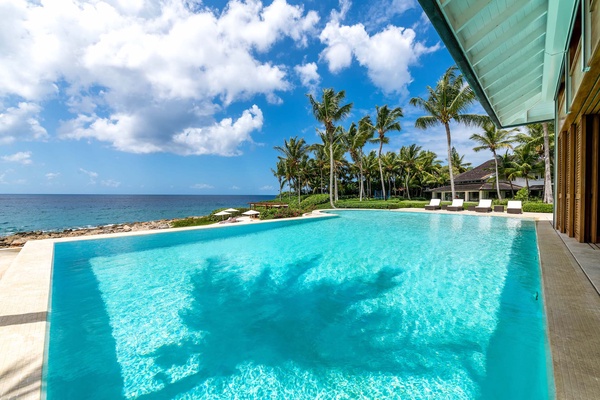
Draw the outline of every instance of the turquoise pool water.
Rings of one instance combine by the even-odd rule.
[[[349,399],[545,399],[551,397],[535,228],[533,222],[491,217],[373,211],[339,211],[339,217],[238,226],[113,239],[59,243],[55,247],[48,357],[45,380],[48,399],[229,399],[233,398],[302,399],[330,398]]]

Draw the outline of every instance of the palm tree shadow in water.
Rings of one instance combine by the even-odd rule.
[[[180,313],[182,320],[189,330],[198,334],[176,344],[163,346],[151,355],[163,371],[175,366],[185,365],[191,357],[199,355],[201,365],[198,372],[174,382],[163,372],[154,377],[165,385],[162,390],[140,397],[149,398],[168,398],[191,389],[209,378],[236,374],[238,365],[249,362],[274,367],[291,362],[308,369],[335,369],[339,370],[393,372],[406,369],[407,365],[401,365],[396,353],[407,344],[397,335],[398,315],[385,308],[371,305],[368,313],[360,303],[367,300],[374,300],[399,285],[402,271],[397,268],[384,268],[371,276],[349,279],[341,283],[328,279],[310,282],[305,279],[310,271],[319,266],[320,256],[284,266],[282,277],[266,267],[255,280],[244,281],[238,272],[240,268],[234,268],[217,259],[209,260],[208,265],[193,277],[193,299],[191,307]]]

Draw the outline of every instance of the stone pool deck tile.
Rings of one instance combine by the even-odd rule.
[[[570,251],[574,256],[588,278],[599,294],[600,294],[600,244],[581,243],[574,239],[569,237],[565,234],[559,233],[560,237]]]
[[[538,221],[537,227],[545,304],[557,399],[598,399],[600,395],[600,296],[585,275],[582,269],[549,222]]]
[[[7,249],[0,249],[0,281],[8,268],[12,263],[21,250],[19,247],[14,249],[11,248]]]
[[[48,312],[53,245],[52,241],[37,241],[27,243],[11,264],[0,281],[0,399],[40,399],[45,338]]]

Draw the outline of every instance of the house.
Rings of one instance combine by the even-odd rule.
[[[495,164],[493,158],[470,170],[460,174],[455,177],[455,191],[458,198],[462,198],[466,201],[478,201],[481,199],[493,199],[497,198],[497,192],[495,180]],[[526,186],[526,182],[524,178],[518,178],[513,181],[500,180],[499,185],[502,198],[509,198],[521,188]],[[426,190],[432,194],[432,198],[440,198],[444,200],[451,200],[451,185]],[[529,179],[530,195],[540,195],[540,190],[543,190],[543,179]]]
[[[478,1],[418,0],[485,109],[497,126],[504,128],[554,120],[556,128],[555,147],[554,195],[555,201],[554,224],[556,229],[581,242],[600,243],[600,0],[543,0],[517,1],[495,0]]]

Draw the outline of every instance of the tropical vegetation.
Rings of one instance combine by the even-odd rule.
[[[415,126],[420,129],[427,129],[436,125],[443,126],[446,134],[447,154],[444,160],[439,159],[437,154],[414,143],[387,152],[384,145],[389,145],[391,136],[401,131],[402,107],[376,106],[372,115],[357,115],[358,119],[341,125],[350,115],[354,103],[346,102],[345,90],[336,91],[332,88],[324,89],[319,99],[308,95],[312,113],[320,125],[317,129],[318,142],[309,143],[303,138],[294,135],[275,148],[280,153],[275,166],[271,171],[278,181],[280,198],[300,208],[308,208],[326,203],[331,207],[341,207],[348,202],[362,202],[366,200],[397,201],[424,200],[427,196],[427,190],[450,184],[454,199],[456,195],[454,177],[472,168],[452,144],[450,125],[452,121],[472,127],[473,151],[489,151],[494,163],[493,180],[498,198],[501,202],[500,182],[523,178],[526,183],[525,194],[530,197],[530,181],[533,177],[545,175],[549,181],[553,160],[552,124],[532,124],[520,129],[498,129],[487,116],[469,113],[469,108],[475,100],[474,94],[455,67],[450,67],[433,88],[429,86],[427,98],[415,97],[408,102],[428,114],[416,118]],[[303,196],[319,194],[318,202],[302,207]],[[547,182],[544,197],[545,203],[551,203],[551,182]],[[375,144],[375,148],[365,149],[368,144]],[[284,193],[286,184],[289,189]]]

